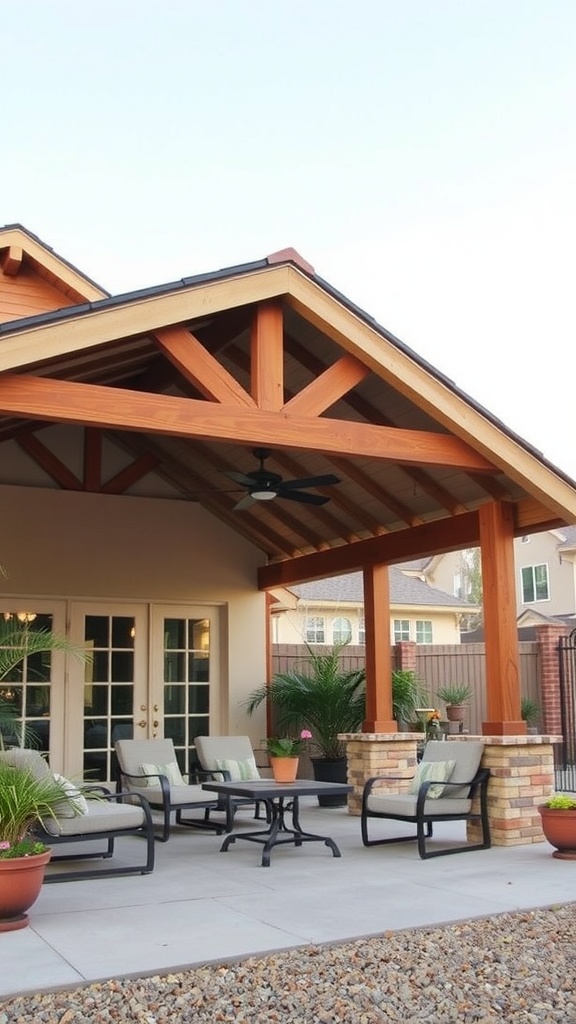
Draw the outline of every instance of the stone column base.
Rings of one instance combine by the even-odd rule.
[[[488,812],[492,842],[496,846],[527,845],[544,841],[540,817],[537,808],[554,789],[554,766],[553,745],[561,742],[560,736],[476,736],[460,735],[446,738],[445,743],[481,740],[485,747],[481,765],[490,769],[491,776],[488,788]],[[385,734],[344,734],[340,738],[346,741],[348,764],[348,781],[355,789],[348,799],[349,814],[360,815],[363,789],[366,780],[373,775],[393,775],[408,779],[414,775],[417,762],[417,743],[422,741],[422,733],[389,733]],[[480,824],[472,818],[467,824],[467,835],[470,842],[480,842]],[[403,789],[402,783],[390,782],[390,789],[397,792]],[[479,813],[479,807],[473,807],[473,811]]]

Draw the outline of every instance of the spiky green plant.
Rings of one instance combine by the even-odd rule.
[[[75,812],[74,805],[64,791],[63,786],[48,775],[39,779],[29,770],[19,766],[12,766],[6,761],[0,758],[0,860],[24,854],[32,847],[39,845],[29,834],[34,825],[43,820],[56,817],[56,810],[64,804]]]
[[[415,713],[417,708],[425,707],[428,703],[429,699],[423,683],[414,670],[404,669],[394,669],[392,673],[392,689],[393,717],[398,722],[409,724],[416,718]]]
[[[292,671],[275,675],[270,685],[264,685],[253,691],[245,705],[250,715],[266,700],[270,700],[275,712],[275,729],[280,732],[291,732],[306,728],[312,732],[314,746],[323,758],[336,759],[344,756],[344,745],[338,739],[339,733],[358,732],[365,717],[365,669],[346,670],[340,665],[343,645],[336,645],[326,653],[318,653],[309,648],[308,670]]]

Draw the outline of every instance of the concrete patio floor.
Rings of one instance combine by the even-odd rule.
[[[270,868],[260,867],[261,846],[236,841],[227,853],[220,853],[221,837],[176,828],[168,844],[157,844],[154,874],[45,885],[30,913],[30,927],[0,935],[0,997],[76,986],[103,979],[167,972],[205,963],[239,959],[304,945],[339,942],[404,929],[576,901],[576,862],[556,860],[547,842],[528,846],[501,848],[421,861],[414,843],[365,848],[361,844],[359,820],[344,809],[319,808],[313,797],[301,800],[301,823],[308,831],[330,836],[338,843],[343,857],[333,858],[330,850],[321,843],[274,849]],[[463,823],[434,826],[438,841],[464,838]],[[255,828],[249,809],[237,813],[235,832]],[[117,844],[117,857],[122,857],[140,839],[131,837]],[[402,834],[402,824],[389,822],[386,831]]]

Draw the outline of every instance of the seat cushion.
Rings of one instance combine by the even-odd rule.
[[[468,786],[457,787],[451,784],[461,782],[470,782],[475,776],[480,766],[484,748],[484,743],[480,740],[461,740],[456,739],[443,741],[429,741],[426,745],[422,761],[441,761],[449,759],[455,760],[455,766],[450,778],[451,785],[446,789],[445,796],[455,799],[467,797],[469,790]]]
[[[201,806],[217,802],[217,796],[202,789],[201,785],[170,786],[170,805],[174,807],[197,804]],[[132,785],[129,789],[133,792],[140,792],[145,797],[149,804],[155,808],[162,807],[163,803],[163,796],[161,788],[153,786],[137,787]]]
[[[370,812],[387,815],[392,817],[398,815],[416,818],[416,812],[417,796],[408,794],[388,794],[380,796],[371,793],[367,800],[367,807]],[[424,813],[429,815],[456,814],[467,815],[470,811],[472,802],[468,799],[439,797],[431,800],[427,799],[424,805]]]
[[[125,803],[118,803],[106,800],[91,799],[88,803],[88,813],[72,818],[62,818],[54,819],[50,817],[42,821],[45,831],[56,836],[84,836],[92,833],[113,831],[138,827],[144,823],[145,816],[141,806]]]
[[[445,761],[422,761],[418,764],[415,776],[412,780],[408,789],[408,793],[412,795],[417,795],[422,784],[429,781],[436,782],[445,782],[449,780],[456,764],[454,760],[447,760]],[[441,785],[431,785],[427,792],[427,799],[437,799],[443,795],[445,787]]]
[[[0,753],[0,757],[4,760],[11,766],[25,769],[29,771],[34,778],[38,780],[51,778],[52,774],[47,761],[39,751],[29,749],[25,748],[15,747]]]
[[[261,778],[260,773],[256,765],[254,756],[239,760],[227,758],[221,759],[215,759],[215,769],[229,771],[230,781],[243,781],[256,780]]]

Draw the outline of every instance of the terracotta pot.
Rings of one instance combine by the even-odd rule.
[[[275,782],[286,783],[295,782],[299,763],[299,757],[276,757],[270,756],[269,760]]]
[[[539,805],[538,810],[541,817],[542,827],[546,840],[556,848],[552,856],[559,859],[576,860],[576,809],[557,809]]]
[[[28,925],[29,919],[26,913],[38,897],[44,878],[45,868],[50,859],[52,850],[32,856],[0,860],[0,932],[20,929]]]
[[[448,721],[455,722],[463,722],[465,717],[465,704],[459,705],[454,704],[446,706],[446,716]]]

